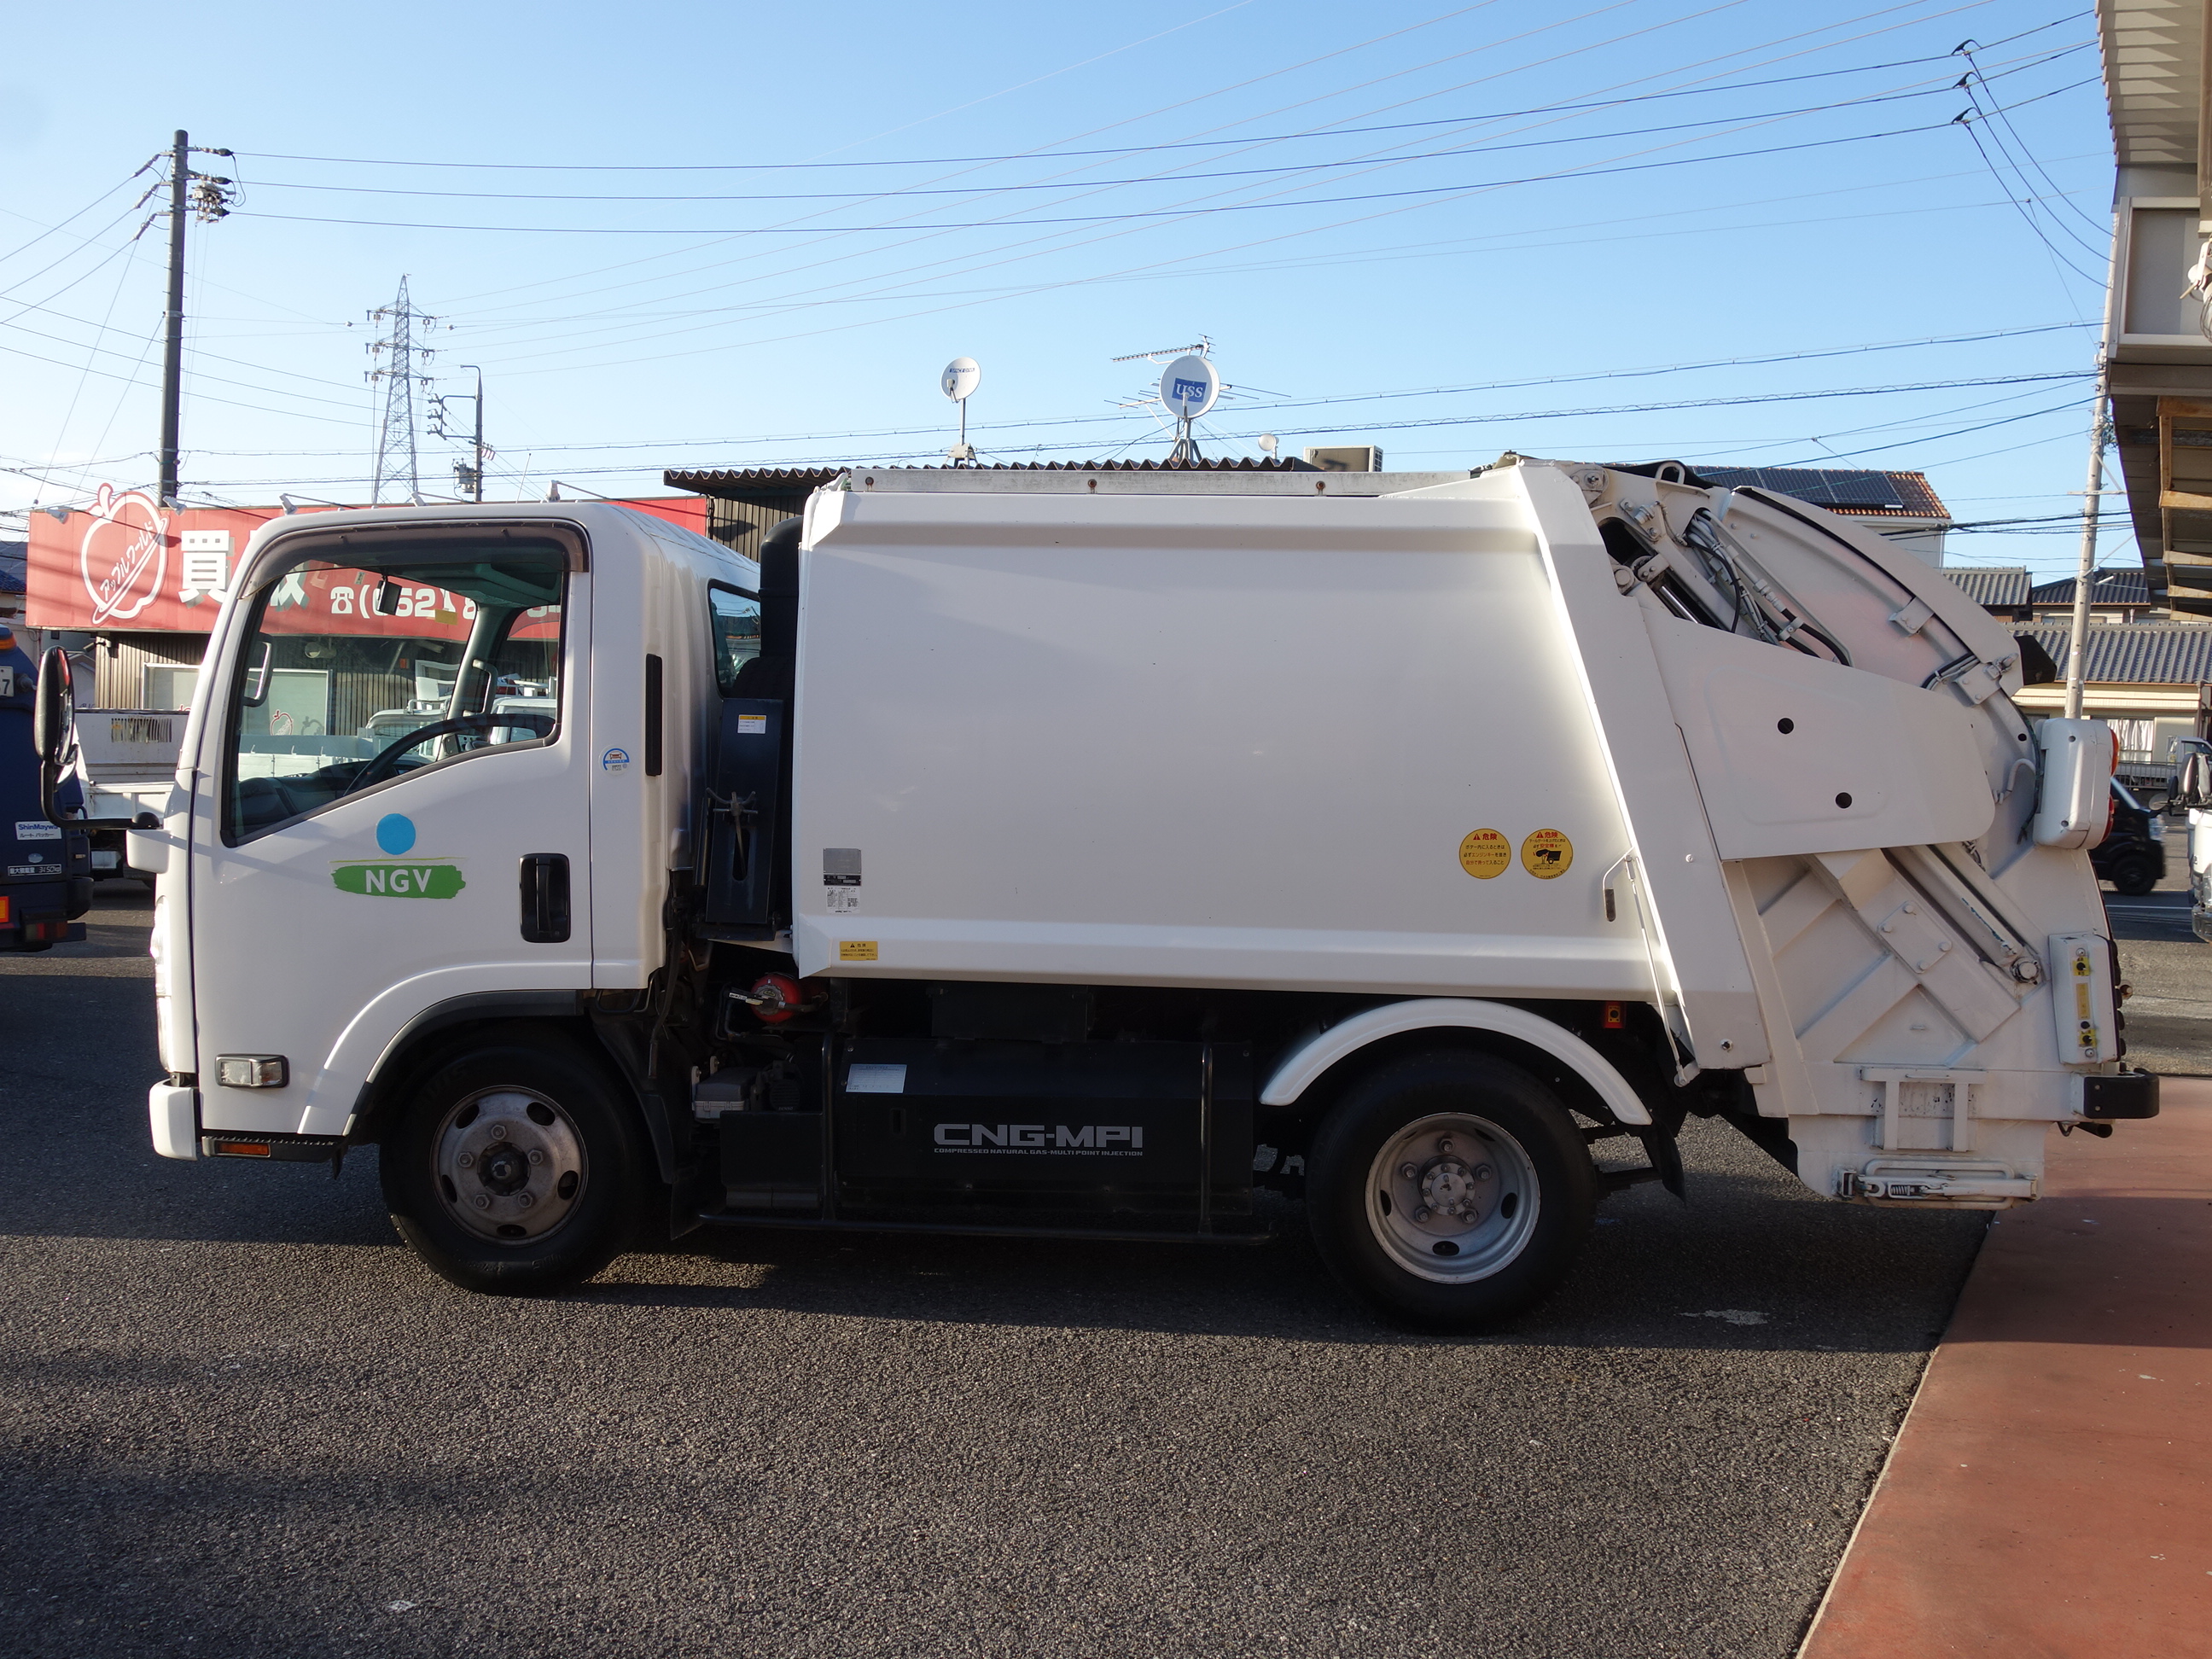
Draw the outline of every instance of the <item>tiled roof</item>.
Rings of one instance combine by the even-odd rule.
[[[1752,468],[1702,466],[1696,469],[1699,477],[1712,485],[1733,488],[1752,487],[1792,497],[1850,516],[1888,516],[1946,520],[1951,516],[1922,472],[1841,469]]]
[[[2092,578],[2091,605],[2147,606],[2152,604],[2146,572],[2139,566],[2095,571]],[[2039,605],[2074,603],[2077,579],[2069,577],[2036,585],[2030,592],[2027,602]]]
[[[2028,570],[2023,567],[1992,567],[1980,568],[1944,565],[1942,574],[1975,603],[1990,610],[2020,608],[2029,605],[2031,588]]]
[[[27,542],[21,540],[0,540],[0,592],[26,592]]]
[[[2087,632],[2085,681],[2106,684],[2201,684],[2212,682],[2212,625],[2185,623],[2091,623]],[[2063,627],[2044,627],[2033,629],[2033,635],[2049,653],[2061,677],[2067,673],[2070,630]]]

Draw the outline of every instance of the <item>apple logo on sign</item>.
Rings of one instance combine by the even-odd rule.
[[[153,496],[138,491],[118,495],[111,485],[102,483],[88,515],[90,521],[79,551],[81,576],[93,605],[92,624],[97,626],[135,617],[158,597],[166,574],[167,522]]]

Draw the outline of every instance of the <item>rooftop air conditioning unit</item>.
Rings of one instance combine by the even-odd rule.
[[[1382,451],[1376,446],[1347,446],[1344,447],[1307,447],[1304,453],[1306,462],[1320,470],[1334,471],[1379,472],[1383,470]]]

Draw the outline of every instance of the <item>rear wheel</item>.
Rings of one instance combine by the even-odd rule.
[[[1593,1220],[1595,1176],[1582,1137],[1557,1097],[1521,1068],[1477,1051],[1436,1050],[1390,1061],[1352,1087],[1323,1123],[1310,1161],[1309,1218],[1322,1257],[1348,1285],[1389,1312],[1420,1325],[1462,1328],[1502,1321],[1549,1292],[1566,1273]]]
[[[402,1237],[441,1276],[469,1290],[518,1295],[566,1288],[599,1272],[627,1242],[643,1168],[635,1115],[592,1060],[564,1039],[509,1033],[447,1061],[425,1084],[385,1137],[380,1162],[386,1203]]]
[[[2160,874],[2153,860],[2144,855],[2130,854],[2116,861],[2112,869],[2111,879],[2117,891],[2124,896],[2138,896],[2148,894],[2154,890]]]

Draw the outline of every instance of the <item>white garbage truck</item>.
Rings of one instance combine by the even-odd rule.
[[[2037,1195],[2047,1136],[2155,1114],[2156,1079],[2126,1066],[2114,957],[2086,847],[2103,832],[2113,751],[2096,722],[2022,720],[2015,641],[1931,567],[1814,507],[1753,489],[1711,489],[1680,464],[1627,469],[1510,457],[1473,471],[853,470],[763,538],[757,560],[611,504],[385,509],[274,520],[246,549],[214,631],[164,811],[130,833],[129,866],[158,873],[154,939],[162,1079],[149,1097],[153,1143],[164,1156],[327,1162],[372,1143],[398,1231],[439,1273],[487,1291],[561,1287],[602,1268],[641,1223],[1233,1243],[1266,1237],[1294,1196],[1332,1268],[1390,1313],[1462,1328],[1504,1317],[1559,1281],[1606,1196],[1645,1180],[1684,1192],[1676,1137],[1687,1116],[1725,1119],[1821,1196],[1894,1209],[2002,1208]],[[58,673],[46,729],[66,747]]]

